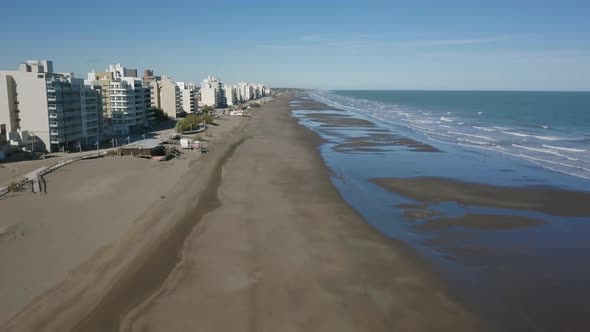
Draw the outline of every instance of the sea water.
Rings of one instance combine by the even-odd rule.
[[[380,121],[397,129],[403,129],[412,136],[420,136],[426,140],[451,144],[469,149],[486,150],[507,155],[544,168],[590,180],[590,92],[538,92],[464,91],[337,91],[331,92],[317,91],[312,94],[317,99],[346,110],[350,110]]]
[[[409,246],[434,266],[450,287],[469,307],[481,314],[493,329],[501,331],[531,331],[564,329],[571,331],[584,331],[590,324],[590,307],[585,296],[590,293],[590,219],[582,217],[562,217],[532,211],[465,206],[450,202],[430,204],[428,208],[447,216],[457,216],[467,214],[496,214],[522,216],[544,221],[541,226],[507,229],[483,229],[454,227],[442,230],[425,230],[415,227],[420,221],[406,219],[398,204],[417,203],[409,199],[389,192],[370,182],[372,178],[401,178],[421,176],[433,176],[503,186],[545,186],[590,192],[590,92],[489,92],[467,91],[306,91],[292,103],[295,117],[326,140],[320,149],[323,158],[334,174],[332,181],[347,202],[361,214],[369,224],[382,233]],[[339,151],[336,146],[352,138],[365,136],[378,131],[394,133],[432,145],[442,152],[418,152],[399,146],[380,147],[371,151]],[[332,113],[373,121],[377,127],[328,126],[305,117],[306,113],[318,113],[300,106],[307,99],[315,99],[342,111]]]

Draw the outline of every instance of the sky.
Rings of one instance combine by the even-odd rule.
[[[80,77],[93,70],[104,70],[109,64],[120,63],[129,68],[154,69],[157,75],[170,75],[174,80],[198,83],[208,75],[218,76],[225,82],[251,81],[274,87],[292,87],[324,89],[531,90],[590,90],[590,1],[501,0],[491,1],[369,1],[324,0],[275,1],[160,1],[114,1],[110,0],[90,1],[35,1],[5,1],[0,9],[0,70],[13,70],[26,59],[48,59],[54,61],[54,70],[61,72],[74,72]]]

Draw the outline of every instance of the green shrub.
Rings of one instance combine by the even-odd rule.
[[[192,130],[196,130],[203,121],[208,124],[212,124],[215,118],[211,115],[207,114],[202,115],[190,114],[185,118],[181,120],[176,123],[176,131],[179,133]]]
[[[169,116],[161,109],[157,108],[153,108],[152,111],[154,114],[154,118],[156,122],[164,121],[169,119]]]

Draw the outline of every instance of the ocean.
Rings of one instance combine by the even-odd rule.
[[[525,92],[475,91],[336,91],[334,92],[316,92],[313,96],[331,105],[357,112],[380,121],[397,129],[405,129],[430,141],[452,144],[472,149],[486,150],[507,155],[548,169],[586,179],[590,179],[590,92]]]
[[[362,215],[366,221],[381,233],[410,247],[446,281],[451,292],[485,320],[493,331],[585,331],[590,324],[590,306],[585,295],[590,293],[590,213],[583,207],[590,204],[590,92],[492,92],[470,91],[324,91],[311,90],[298,94],[292,103],[294,117],[325,140],[319,151],[333,174],[332,181],[346,201]],[[461,199],[448,198],[449,192]],[[319,107],[311,101],[328,105]],[[520,202],[533,202],[524,207]]]

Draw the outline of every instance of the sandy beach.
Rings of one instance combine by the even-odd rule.
[[[184,158],[161,163],[130,157],[111,157],[80,161],[69,165],[45,176],[47,184],[47,194],[37,195],[24,191],[10,194],[0,200],[0,230],[7,230],[0,238],[0,265],[2,269],[0,276],[0,325],[19,327],[8,322],[9,318],[30,303],[27,308],[34,308],[35,299],[42,300],[45,292],[56,293],[79,279],[73,276],[81,274],[91,276],[95,264],[90,258],[99,256],[124,238],[126,234],[142,230],[144,225],[142,215],[149,207],[165,202],[169,191],[191,170],[195,171],[196,165],[208,156],[192,151],[185,151]],[[245,122],[244,118],[228,117],[218,120],[219,126],[212,126],[205,137],[212,144]],[[12,169],[31,170],[44,166],[42,160],[3,164],[8,177]],[[53,163],[67,156],[47,159],[47,164]],[[24,314],[25,319],[32,316]]]
[[[55,246],[55,251],[31,256],[35,264],[50,265],[64,252],[81,251],[68,261],[70,271],[62,265],[61,278],[56,275],[51,289],[41,294],[30,291],[30,297],[38,295],[17,314],[0,325],[2,331],[184,331],[188,330],[229,331],[244,330],[263,331],[474,331],[481,330],[478,320],[451,297],[442,282],[404,246],[379,234],[344,202],[330,180],[330,171],[324,164],[317,150],[320,139],[290,116],[289,95],[283,95],[276,101],[257,110],[252,119],[243,121],[214,141],[210,153],[183,167],[176,165],[183,177],[159,191],[149,192],[139,179],[110,180],[108,202],[120,201],[117,206],[104,206],[95,193],[85,193],[86,186],[64,187],[62,206],[52,208],[66,211],[44,221],[51,229],[56,218],[65,223],[78,223],[88,215],[93,215],[80,226],[85,236],[67,232],[69,225],[56,227],[54,238],[42,250]],[[78,207],[80,215],[68,210],[70,199],[80,198],[86,208]],[[0,262],[5,267],[17,262],[17,248]],[[85,162],[71,167],[84,174]],[[40,266],[33,274],[39,275],[48,266]],[[85,243],[96,234],[98,238],[91,244]],[[51,176],[67,178],[71,172]],[[90,225],[104,229],[90,231]]]

